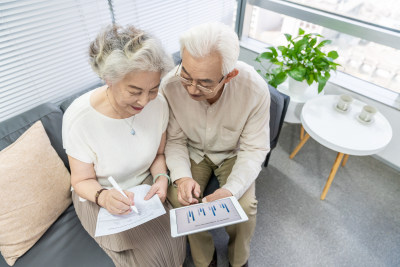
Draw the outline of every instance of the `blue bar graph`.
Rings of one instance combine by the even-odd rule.
[[[211,205],[213,206],[209,207],[208,206],[209,210],[211,210],[214,216],[216,216],[215,210],[216,211],[215,205]]]
[[[208,207],[208,210],[214,215],[212,216],[216,216],[218,212],[223,211],[221,210],[226,210],[226,212],[230,212],[226,204],[219,204],[219,211],[218,211],[215,205]],[[187,221],[188,223],[197,221],[196,220],[196,218],[194,214],[193,210],[189,210],[186,215],[187,217]],[[196,216],[200,217],[205,216],[203,217],[207,217],[207,214],[205,209],[203,208],[198,208],[196,213]]]

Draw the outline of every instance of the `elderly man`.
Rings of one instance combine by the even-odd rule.
[[[164,78],[160,88],[170,104],[170,118],[167,133],[167,142],[165,150],[167,165],[171,173],[171,178],[175,185],[168,189],[168,198],[174,207],[198,203],[199,201],[208,202],[231,196],[236,197],[250,219],[246,222],[225,227],[230,238],[228,248],[229,259],[231,266],[247,266],[250,252],[250,243],[256,224],[257,201],[255,195],[255,181],[261,169],[261,165],[269,149],[269,117],[270,97],[267,84],[252,67],[242,62],[238,62],[239,44],[236,33],[226,25],[219,23],[210,23],[194,27],[182,35],[180,40],[182,62]],[[206,231],[188,236],[195,266],[216,266],[216,254],[211,234]],[[203,192],[213,172],[217,178],[221,187],[203,199]]]

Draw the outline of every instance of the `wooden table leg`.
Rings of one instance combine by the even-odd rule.
[[[302,140],[304,138],[305,132],[303,127],[301,123],[300,136],[300,140]]]
[[[294,157],[307,141],[310,137],[311,136],[307,133],[306,133],[298,145],[290,155],[289,158],[291,159],[295,158]]]
[[[324,200],[329,189],[334,178],[342,160],[344,156],[344,154],[339,152],[337,156],[333,166],[331,170],[330,174],[324,188],[320,198],[322,200]]]
[[[342,164],[342,166],[343,168],[346,164],[349,157],[349,155],[347,154],[345,154]]]

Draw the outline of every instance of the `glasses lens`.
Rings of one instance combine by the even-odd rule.
[[[183,85],[187,86],[192,84],[192,82],[180,76],[180,79]]]
[[[212,90],[203,86],[199,85],[195,86],[201,91],[207,93],[213,92],[212,91]]]
[[[192,81],[190,80],[188,80],[179,75],[179,77],[183,86],[189,86],[193,85]],[[203,92],[208,93],[212,92],[212,90],[211,89],[198,84],[197,83],[196,88]]]

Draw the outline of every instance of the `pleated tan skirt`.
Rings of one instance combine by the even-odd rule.
[[[148,222],[131,229],[116,234],[98,237],[94,237],[99,209],[95,203],[89,201],[83,202],[79,201],[78,195],[73,191],[72,198],[77,215],[81,222],[84,228],[89,234],[109,256],[117,267],[130,267],[134,266],[143,267],[177,267],[183,264],[186,254],[186,237],[173,238],[170,234],[170,228],[169,211],[171,207],[167,202],[163,203],[167,213]],[[143,183],[148,183],[148,179]]]

